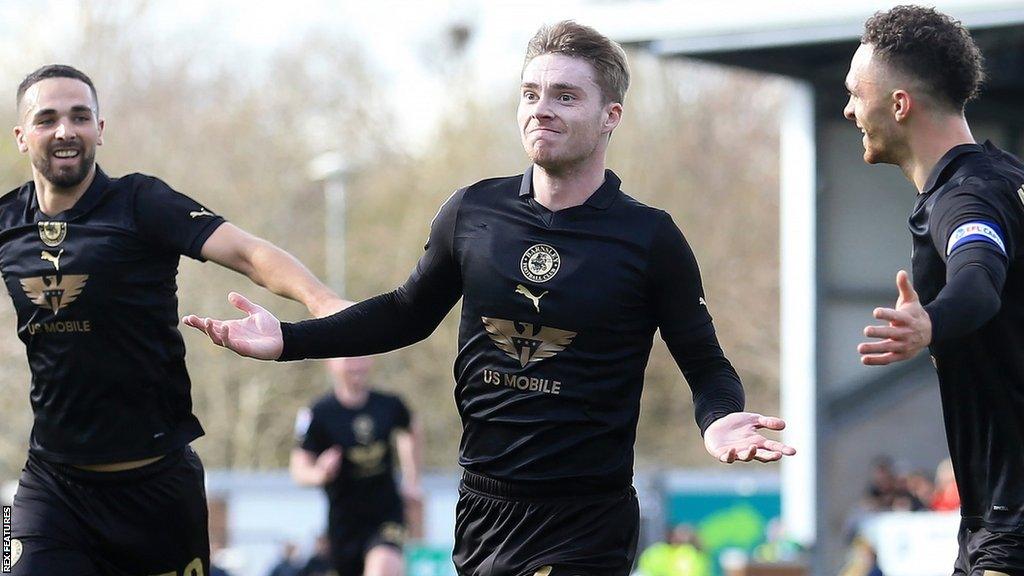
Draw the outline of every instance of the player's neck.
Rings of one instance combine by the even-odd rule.
[[[95,178],[96,167],[94,163],[87,176],[77,185],[70,187],[59,187],[48,180],[33,167],[33,176],[36,196],[41,212],[48,216],[53,216],[72,208],[83,195]]]
[[[957,145],[975,143],[972,133],[964,117],[960,115],[950,115],[941,118],[916,131],[909,143],[910,153],[906,161],[900,165],[905,175],[915,186],[919,193],[923,193],[929,177],[939,160],[951,149]]]
[[[532,182],[535,200],[550,211],[556,211],[583,204],[603,183],[605,178],[604,156],[595,154],[594,157],[574,166],[557,170],[547,169],[535,164],[532,174]]]
[[[369,395],[369,390],[365,388],[355,390],[349,388],[343,384],[335,386],[335,396],[341,405],[350,408],[361,408],[366,402]]]

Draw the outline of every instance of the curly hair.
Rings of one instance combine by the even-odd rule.
[[[569,20],[542,27],[528,43],[523,69],[536,57],[545,54],[559,54],[567,56],[581,58],[591,63],[597,73],[597,81],[607,102],[615,102],[622,103],[629,85],[630,76],[625,52],[620,45],[590,27]]]
[[[899,72],[920,80],[932,95],[955,110],[962,111],[966,103],[979,95],[984,76],[982,54],[968,31],[960,22],[931,8],[903,4],[885,12],[878,12],[867,20],[861,42],[873,46],[874,55]]]

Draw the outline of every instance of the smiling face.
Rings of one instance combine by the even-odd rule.
[[[88,85],[77,79],[59,77],[41,80],[28,88],[19,104],[19,124],[14,130],[17,145],[22,153],[28,154],[36,177],[40,176],[58,189],[72,188],[83,182],[94,168],[96,147],[102,143],[103,120],[98,118],[96,102]]]
[[[852,58],[850,69],[845,82],[850,97],[844,111],[844,117],[856,123],[863,133],[864,161],[870,164],[881,163],[899,164],[901,145],[899,127],[894,115],[896,103],[893,97],[894,91],[887,88],[889,80],[888,71],[883,63],[875,59],[873,45],[862,43]]]
[[[558,54],[543,54],[532,59],[523,70],[520,100],[517,115],[523,147],[532,161],[539,166],[551,172],[562,172],[585,163],[599,154],[603,157],[610,134],[621,118],[622,105],[615,102],[607,102],[595,78],[596,74],[592,65],[585,60]]]

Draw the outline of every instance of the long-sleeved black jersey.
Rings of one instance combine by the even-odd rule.
[[[32,181],[0,198],[0,270],[17,313],[18,337],[25,343],[32,380],[30,397],[35,418],[29,447],[33,453],[55,462],[86,464],[117,462],[162,455],[187,444],[204,433],[192,410],[189,379],[184,363],[184,344],[178,326],[176,274],[181,254],[200,259],[203,244],[224,220],[155,178],[136,173],[112,180],[97,167],[93,182],[73,207],[51,217],[41,212]]]
[[[938,373],[946,433],[961,500],[961,512],[968,524],[999,532],[1024,532],[1024,303],[1024,163],[987,142],[983,145],[967,144],[954,147],[939,160],[917,202],[909,223],[913,238],[913,274],[915,287],[934,325],[931,349]]]
[[[373,298],[327,318],[282,325],[286,344],[281,360],[379,353],[410,344],[428,336],[461,296],[463,300],[458,353],[455,363],[455,397],[463,424],[459,463],[472,472],[508,481],[574,481],[570,486],[619,487],[631,482],[635,433],[644,374],[655,330],[659,329],[692,388],[698,422],[702,431],[717,417],[743,409],[743,392],[738,377],[720,349],[704,297],[697,264],[689,246],[667,213],[642,204],[621,192],[619,179],[609,170],[604,183],[583,205],[551,212],[533,199],[532,169],[522,176],[486,180],[455,192],[434,219],[425,253],[408,281],[396,291]]]

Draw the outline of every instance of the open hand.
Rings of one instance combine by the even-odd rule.
[[[760,429],[781,430],[785,428],[785,423],[781,418],[764,416],[756,413],[741,412],[729,414],[716,420],[705,430],[704,439],[707,451],[721,462],[729,464],[738,461],[748,462],[752,460],[767,462],[779,460],[784,456],[791,456],[797,454],[795,449],[781,442],[764,437],[759,431]]]
[[[932,327],[929,315],[922,306],[906,271],[900,270],[897,275],[897,284],[899,295],[895,308],[876,308],[873,314],[876,319],[888,321],[888,325],[877,325],[865,327],[864,332],[865,337],[881,339],[880,341],[866,342],[858,345],[862,363],[866,365],[884,365],[912,358],[930,344]]]
[[[283,340],[280,321],[268,311],[237,293],[231,292],[227,298],[235,307],[247,314],[245,318],[230,320],[220,320],[190,315],[183,318],[183,323],[206,333],[215,344],[232,350],[240,355],[265,360],[277,360],[283,351]]]

